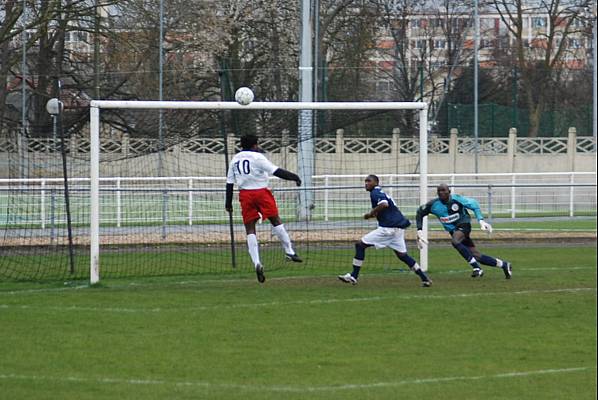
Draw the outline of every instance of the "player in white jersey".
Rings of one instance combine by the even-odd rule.
[[[302,184],[298,175],[273,165],[261,152],[258,146],[258,138],[253,135],[246,135],[241,138],[242,151],[236,154],[230,162],[227,177],[225,209],[230,213],[232,209],[232,201],[234,184],[238,185],[243,222],[245,226],[247,237],[248,250],[255,267],[258,281],[262,283],[266,280],[260,258],[255,226],[260,217],[264,220],[268,219],[272,225],[272,232],[282,243],[287,259],[296,262],[303,262],[294,250],[289,236],[279,216],[277,205],[272,193],[268,187],[268,179],[271,174],[282,179],[295,181],[298,187]]]

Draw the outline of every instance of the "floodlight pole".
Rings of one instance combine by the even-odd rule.
[[[164,0],[160,0],[159,11],[159,91],[159,100],[163,101],[163,80],[164,52]],[[158,161],[158,173],[160,177],[164,175],[163,166],[163,153],[165,149],[164,139],[163,114],[163,110],[159,110],[159,138]],[[167,202],[168,193],[165,189],[162,194],[162,239],[166,239],[166,224]]]
[[[311,0],[302,0],[302,19],[300,69],[300,102],[311,102],[313,98],[313,74],[312,33],[312,25]],[[314,174],[314,149],[313,126],[313,110],[307,109],[305,110],[299,110],[298,133],[298,173],[306,189],[312,186],[312,177]],[[298,215],[300,219],[309,219],[311,216],[311,209],[313,206],[313,191],[307,189],[299,190],[299,204]]]
[[[26,1],[24,0],[22,2],[21,28],[22,30],[21,34],[22,46],[21,69],[21,133],[18,142],[19,164],[19,178],[24,178],[29,175],[27,171],[28,163],[27,161],[28,153],[26,149],[26,145],[27,141],[26,136],[27,112],[27,94],[26,90],[27,80],[27,44],[26,21],[25,22],[26,14]]]
[[[598,52],[597,35],[598,24],[597,9],[597,5],[598,4],[594,3],[593,12],[593,44],[592,48],[593,52],[593,114],[593,131],[594,147],[594,151],[596,151],[597,131],[597,92],[598,88],[597,79],[597,68],[598,60],[597,56]]]
[[[479,136],[479,109],[478,105],[479,99],[478,100],[479,91],[478,82],[479,78],[478,73],[478,59],[480,32],[478,6],[478,0],[474,0],[474,172],[477,174],[479,170],[478,162]]]

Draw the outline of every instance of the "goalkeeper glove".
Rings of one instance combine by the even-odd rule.
[[[489,223],[487,223],[483,220],[479,220],[480,228],[481,230],[486,231],[487,231],[488,234],[492,233],[493,228],[492,227]]]
[[[428,244],[428,241],[424,238],[423,231],[419,230],[417,232],[417,238],[416,242],[417,242],[418,249],[423,249],[424,245]]]

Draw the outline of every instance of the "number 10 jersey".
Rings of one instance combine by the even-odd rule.
[[[266,158],[263,154],[253,151],[241,151],[234,156],[229,165],[227,176],[227,183],[237,185],[240,190],[252,190],[266,188],[268,187],[268,179],[278,168]]]

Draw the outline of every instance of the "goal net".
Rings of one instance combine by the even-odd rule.
[[[427,198],[427,156],[420,149],[427,149],[427,109],[424,103],[375,102],[357,103],[300,103],[255,102],[245,107],[233,102],[92,101],[89,126],[62,142],[66,147],[64,165],[57,149],[51,158],[30,152],[26,161],[28,173],[19,179],[5,180],[2,192],[6,214],[0,277],[15,279],[89,279],[92,284],[106,278],[229,272],[254,269],[247,251],[246,238],[235,191],[232,218],[223,210],[227,163],[240,148],[240,136],[251,133],[258,136],[260,147],[275,165],[299,174],[303,182],[301,187],[275,177],[269,181],[283,221],[298,253],[305,261],[299,268],[337,268],[340,273],[351,267],[353,243],[377,225],[375,220],[364,220],[363,216],[371,207],[369,196],[362,185],[366,174],[378,175],[382,186],[413,224],[407,235],[409,252],[417,256],[415,242],[415,211]],[[262,261],[267,270],[288,268],[281,246],[267,220],[256,227]],[[389,250],[367,253],[365,266],[369,268],[406,269]],[[419,255],[421,267],[427,268],[427,251],[425,247]],[[67,174],[68,191],[64,190],[63,171]]]

